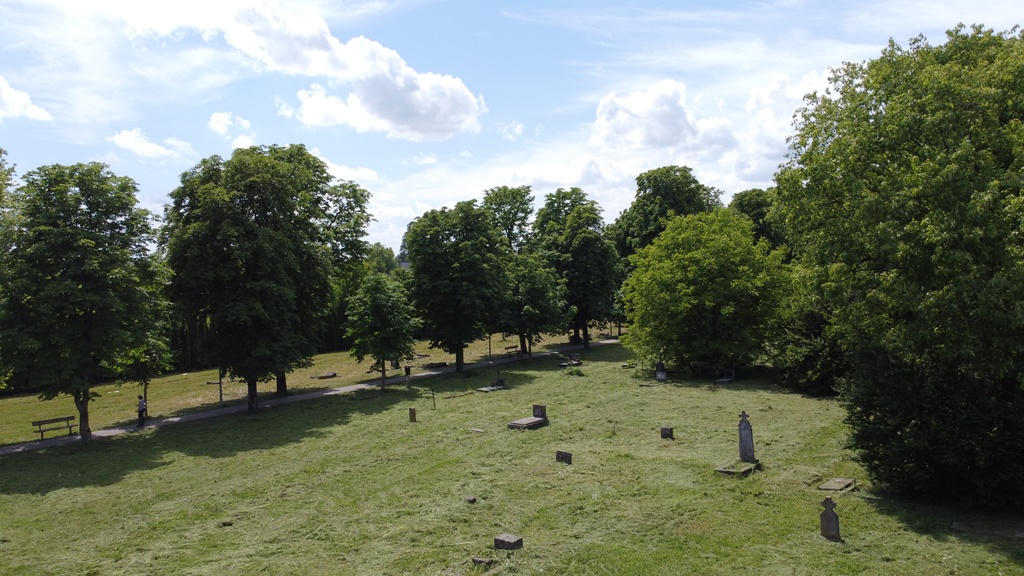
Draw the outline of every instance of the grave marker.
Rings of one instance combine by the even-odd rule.
[[[751,423],[748,420],[748,416],[744,410],[740,415],[740,421],[738,425],[739,447],[739,456],[741,461],[745,462],[754,463],[758,462],[754,454],[754,446]]]
[[[667,372],[665,366],[663,362],[659,361],[656,365],[656,380],[662,382],[667,381]]]
[[[563,462],[570,465],[572,464],[572,455],[570,452],[560,451],[556,451],[556,462]]]
[[[416,417],[416,410],[414,407],[410,407],[409,410],[409,421],[414,423],[417,422]]]
[[[495,549],[510,550],[518,549],[523,547],[523,540],[521,537],[506,533],[495,537],[494,544]]]
[[[823,512],[820,515],[820,532],[822,536],[830,540],[841,540],[839,524],[839,519],[834,510],[836,505],[830,497],[826,497],[821,504],[824,508]]]
[[[674,439],[674,432],[672,427],[661,427],[661,439]]]

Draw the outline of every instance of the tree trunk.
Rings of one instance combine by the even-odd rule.
[[[587,324],[585,323],[582,328],[583,332],[583,350],[590,350],[590,342],[589,329]]]
[[[250,414],[254,414],[258,412],[257,391],[257,379],[253,377],[254,378],[247,378],[248,400],[248,411]]]
[[[464,362],[464,347],[460,347],[455,353],[455,371],[460,374],[463,370]]]
[[[381,380],[380,387],[381,391],[385,391],[386,379],[386,370],[387,360],[381,360]]]
[[[83,391],[79,390],[75,390],[73,394],[74,401],[79,413],[79,421],[80,437],[81,441],[86,443],[90,441],[92,436],[89,420],[88,404],[90,400],[89,389]]]
[[[276,394],[278,396],[283,397],[288,395],[286,375],[284,372],[276,374],[276,387],[277,385]]]
[[[528,342],[527,338],[525,334],[520,334],[519,337],[520,355],[527,353]]]

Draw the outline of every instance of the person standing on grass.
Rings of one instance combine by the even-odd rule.
[[[145,425],[145,419],[147,407],[146,402],[142,395],[138,395],[138,427],[141,428]]]

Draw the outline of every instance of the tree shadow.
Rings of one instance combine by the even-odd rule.
[[[981,547],[1004,556],[1017,565],[1024,565],[1024,513],[1018,512],[979,509],[947,504],[933,504],[908,500],[883,488],[876,488],[858,496],[881,514],[894,518],[909,530],[937,541],[958,541]]]
[[[316,399],[261,408],[255,415],[239,412],[173,425],[163,425],[140,432],[129,432],[110,438],[95,438],[87,444],[79,442],[26,452],[5,455],[1,463],[5,472],[0,477],[0,493],[44,495],[57,490],[93,486],[113,486],[132,473],[159,468],[166,464],[166,455],[176,453],[209,458],[224,458],[251,451],[271,449],[337,433],[329,429],[349,422],[353,415],[380,413],[419,397],[418,391],[401,388],[373,394],[338,394]]]

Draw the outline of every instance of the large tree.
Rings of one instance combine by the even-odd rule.
[[[816,269],[818,286],[851,366],[843,393],[854,445],[872,476],[904,492],[929,497],[1019,504],[1024,501],[1024,465],[1019,449],[1024,442],[1024,300],[1024,97],[1024,38],[1017,32],[999,34],[977,27],[969,31],[959,27],[948,33],[945,45],[932,46],[921,36],[904,48],[892,41],[877,60],[843,65],[833,73],[828,92],[811,95],[796,117],[796,133],[790,142],[789,160],[777,176],[779,199],[791,240]]]
[[[530,236],[530,219],[533,213],[533,204],[534,198],[531,187],[527,185],[518,187],[498,186],[485,191],[483,202],[483,207],[491,212],[494,221],[508,241],[509,247],[514,253],[521,253],[528,243]]]
[[[767,241],[754,242],[751,220],[732,211],[720,209],[713,212],[674,218],[652,244],[642,249],[632,258],[633,270],[624,284],[624,299],[631,329],[623,338],[624,343],[646,359],[671,361],[681,368],[704,374],[720,373],[725,369],[743,366],[756,357],[780,297],[783,278],[780,252],[771,252]]]
[[[334,183],[325,164],[299,145],[284,147],[256,147],[236,150],[227,162],[213,155],[182,175],[181,186],[171,193],[173,204],[167,208],[164,240],[168,263],[175,273],[170,285],[172,296],[188,320],[208,324],[209,354],[223,370],[247,381],[249,410],[256,411],[257,382],[277,379],[279,393],[286,393],[284,375],[297,367],[308,365],[319,344],[323,318],[331,305],[332,284],[348,270],[358,268],[367,248],[362,238],[369,219],[365,206],[369,194],[353,182]]]
[[[414,334],[421,324],[415,314],[404,287],[400,281],[383,273],[374,272],[364,278],[357,292],[348,298],[347,337],[352,340],[351,354],[360,362],[368,356],[374,359],[374,366],[379,368],[381,373],[381,389],[385,387],[387,362],[413,356],[415,340]]]
[[[464,349],[467,344],[483,336],[489,326],[497,325],[508,295],[508,286],[504,265],[509,254],[506,242],[494,223],[489,211],[477,206],[474,200],[457,203],[454,208],[428,211],[411,223],[403,240],[404,251],[409,257],[411,296],[430,337],[430,346],[455,355],[456,370],[461,372],[464,365]]]
[[[566,287],[566,310],[570,317],[570,328],[574,331],[573,339],[581,341],[586,350],[590,346],[589,327],[592,322],[608,320],[612,315],[616,292],[620,285],[622,272],[619,258],[614,246],[603,234],[604,228],[600,207],[580,189],[575,187],[567,190],[561,188],[545,197],[545,204],[538,212],[534,225],[534,244],[540,253],[556,271]]]
[[[519,337],[520,352],[532,355],[532,346],[540,342],[545,334],[555,333],[564,329],[568,323],[565,286],[554,271],[540,255],[534,253],[514,254],[506,267],[509,284],[509,296],[507,308],[500,325],[501,330],[506,334],[513,334]]]
[[[101,378],[118,374],[147,343],[149,318],[159,298],[155,262],[147,246],[153,240],[149,213],[136,207],[137,186],[131,179],[115,175],[102,163],[45,166],[23,175],[24,184],[13,193],[16,214],[5,213],[3,237],[10,242],[0,254],[0,349],[5,351],[3,360],[15,378],[40,391],[45,400],[64,394],[72,396],[78,410],[81,439],[90,440],[89,402],[95,395],[91,387]]]
[[[665,166],[642,173],[636,177],[637,187],[634,200],[628,209],[623,211],[609,228],[608,233],[620,255],[625,258],[651,243],[664,229],[670,217],[707,212],[721,205],[719,198],[721,191],[700,183],[693,175],[691,168],[684,166]]]

